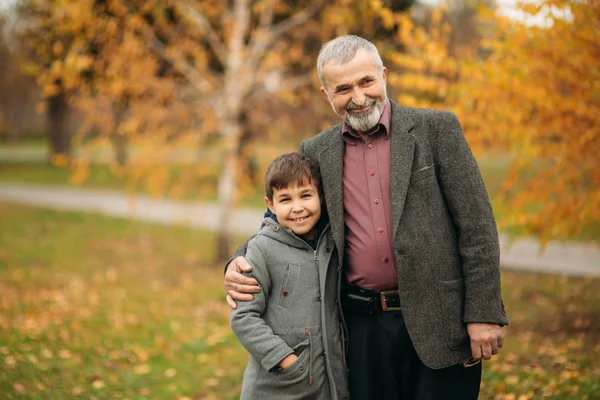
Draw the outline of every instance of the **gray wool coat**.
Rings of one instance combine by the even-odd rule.
[[[339,285],[338,258],[328,223],[320,236],[315,251],[305,241],[271,219],[265,219],[262,230],[247,243],[246,258],[253,267],[251,275],[259,282],[261,289],[252,302],[238,302],[238,309],[232,310],[230,318],[231,328],[251,356],[245,372],[242,386],[241,399],[323,399],[348,399],[347,372],[344,362],[344,343],[339,316],[340,312],[336,289]],[[298,360],[287,369],[279,370],[278,363],[293,352],[299,356]]]
[[[476,162],[465,139],[458,118],[451,112],[405,107],[392,102],[391,145],[391,179],[392,237],[403,317],[412,342],[421,361],[430,368],[439,369],[466,361],[471,356],[470,343],[465,324],[472,322],[481,322],[508,325],[500,290],[499,245],[497,229],[488,196]],[[335,244],[338,249],[339,265],[344,265],[345,231],[342,181],[345,145],[342,135],[342,124],[338,124],[301,143],[299,151],[311,157],[319,163],[326,203]],[[243,244],[232,257],[244,255],[246,248]],[[342,276],[343,268],[338,273]]]

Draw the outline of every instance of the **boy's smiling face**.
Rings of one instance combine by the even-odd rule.
[[[296,235],[302,235],[311,240],[315,238],[316,232],[316,225],[321,215],[321,203],[319,194],[317,188],[314,184],[305,182],[300,184],[296,182],[289,185],[288,187],[279,189],[273,189],[273,201],[271,201],[265,196],[265,200],[271,212],[276,215],[279,223],[283,227],[291,229]]]

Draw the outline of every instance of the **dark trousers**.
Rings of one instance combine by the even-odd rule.
[[[350,400],[376,400],[380,399],[393,400],[474,400],[478,398],[482,371],[481,364],[466,368],[461,364],[437,370],[429,368],[422,363],[416,353],[404,323],[401,311],[382,312],[378,311],[372,314],[365,314],[345,307],[344,312],[349,327],[349,346],[348,359]]]

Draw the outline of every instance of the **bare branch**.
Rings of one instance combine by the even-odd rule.
[[[276,38],[281,35],[294,28],[306,22],[312,18],[325,4],[325,0],[314,0],[310,6],[274,26],[271,30],[272,37]]]
[[[279,86],[279,90],[283,90],[294,91],[312,84],[312,77],[310,72],[284,80]],[[254,87],[250,92],[250,96],[244,101],[244,109],[251,109],[256,103],[265,99],[273,95],[273,94],[266,91],[262,82],[257,82]]]
[[[143,28],[143,33],[148,41],[150,49],[158,56],[172,64],[188,81],[198,92],[203,93],[211,89],[213,85],[191,65],[184,59],[168,51],[167,47],[158,39],[152,30],[147,27]]]
[[[277,0],[268,0],[263,6],[263,7],[259,21],[259,26],[254,32],[248,46],[250,50],[249,55],[249,63],[253,70],[256,66],[258,61],[261,57],[270,40],[269,29],[272,23],[273,17],[273,8]]]
[[[248,62],[252,69],[256,69],[260,60],[263,56],[267,49],[273,46],[275,42],[281,35],[298,26],[305,23],[321,10],[325,3],[325,0],[315,0],[310,6],[295,14],[289,18],[268,29],[266,26],[262,29],[258,29],[251,43],[251,50]],[[272,17],[271,20],[266,22],[270,25],[272,21]]]
[[[257,27],[261,30],[264,30],[272,24],[273,14],[273,7],[277,0],[269,0],[264,3],[266,3],[263,7],[259,21],[259,27]]]
[[[194,7],[187,1],[176,3],[181,9],[182,14],[197,26],[206,35],[206,39],[209,45],[215,54],[221,65],[225,66],[227,57],[227,48],[218,36],[203,13]]]
[[[302,75],[296,76],[283,81],[281,87],[285,90],[294,91],[309,85],[312,83],[312,76],[310,72],[309,72]]]

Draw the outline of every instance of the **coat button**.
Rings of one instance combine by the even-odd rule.
[[[320,302],[321,301],[321,297],[319,295],[316,299],[317,302]]]
[[[326,249],[326,252],[330,252],[331,250],[328,246]]]
[[[299,371],[304,371],[304,367],[301,366],[299,369],[301,370]]]

